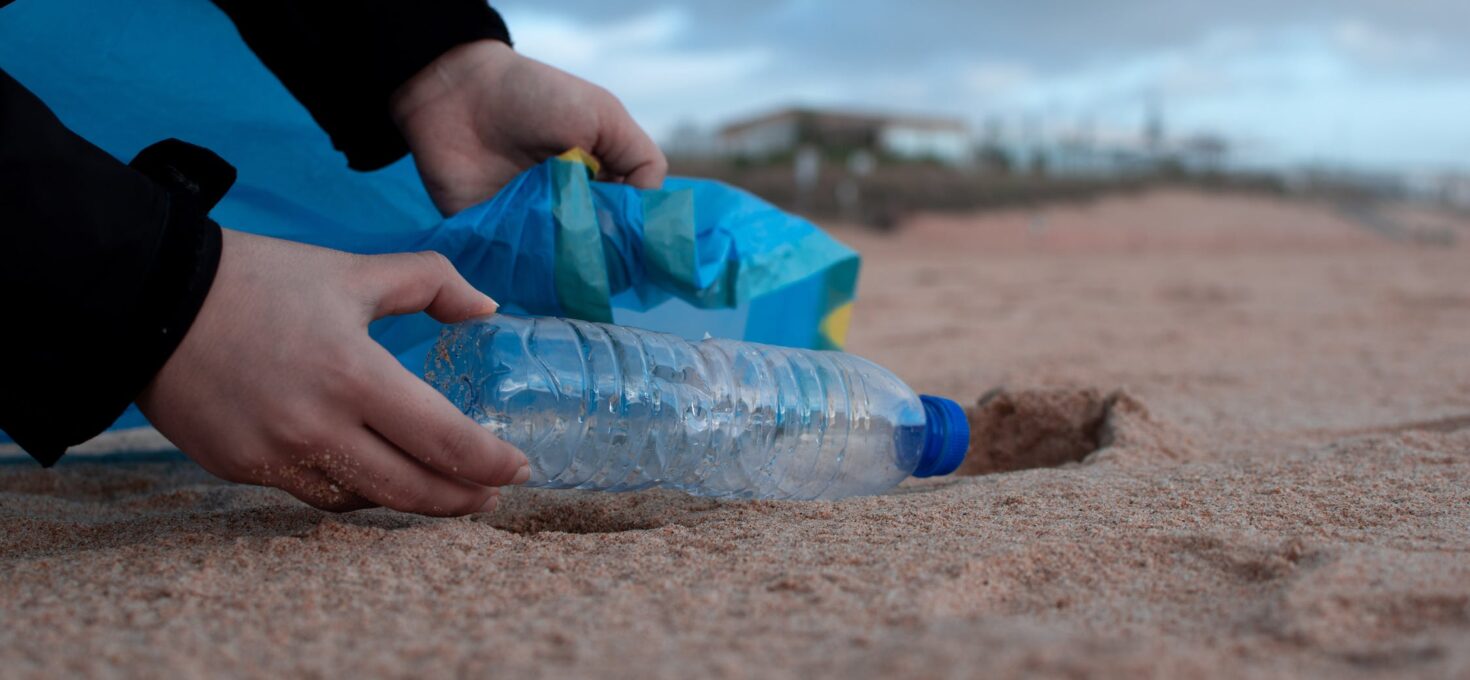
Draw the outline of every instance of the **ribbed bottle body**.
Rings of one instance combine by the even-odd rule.
[[[561,319],[496,316],[447,327],[429,360],[429,380],[466,414],[522,450],[532,462],[531,486],[624,491],[659,486],[708,497],[792,499],[834,498],[882,492],[913,473],[925,442],[925,411],[916,395],[883,367],[845,353],[790,349],[721,339],[690,342],[676,336],[620,326]]]

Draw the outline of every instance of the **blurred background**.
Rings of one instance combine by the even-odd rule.
[[[915,211],[968,210],[1089,197],[1166,183],[1324,197],[1348,212],[1386,229],[1371,207],[1383,199],[1470,211],[1470,44],[1464,40],[1470,3],[1446,1],[1231,2],[1217,3],[1126,0],[1111,2],[837,2],[833,0],[758,0],[751,2],[534,2],[499,1],[520,51],[605,86],[618,95],[668,152],[676,173],[721,177],[807,214],[890,228]]]

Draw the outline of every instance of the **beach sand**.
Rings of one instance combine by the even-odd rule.
[[[512,490],[496,513],[448,521],[377,510],[334,516],[312,510],[275,491],[223,484],[187,463],[0,465],[0,675],[442,676],[759,677],[1181,676],[1204,677],[1470,677],[1470,220],[1418,211],[1383,211],[1381,220],[1352,220],[1331,206],[1251,196],[1159,191],[1086,204],[962,217],[920,216],[891,238],[837,226],[834,232],[866,255],[850,348],[892,368],[919,390],[952,396],[969,405],[977,440],[961,476],[911,481],[888,495],[835,502],[715,502],[664,492],[610,495]]]

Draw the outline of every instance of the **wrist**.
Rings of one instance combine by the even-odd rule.
[[[484,87],[498,80],[500,75],[518,56],[509,45],[498,40],[486,39],[459,45],[445,52],[398,87],[390,98],[390,115],[401,132],[408,133],[407,128],[426,111],[434,109],[436,105],[453,99],[454,95],[460,93],[466,83],[475,82]]]

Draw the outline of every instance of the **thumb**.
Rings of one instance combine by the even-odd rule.
[[[364,274],[372,294],[373,318],[424,311],[439,322],[452,323],[475,317],[493,314],[499,306],[495,301],[476,289],[462,277],[446,257],[436,252],[420,252],[367,256]]]
[[[598,143],[591,151],[603,164],[605,173],[610,176],[622,178],[627,184],[644,189],[658,189],[663,185],[668,169],[667,159],[657,145],[637,123],[620,103],[614,99],[605,103]]]

